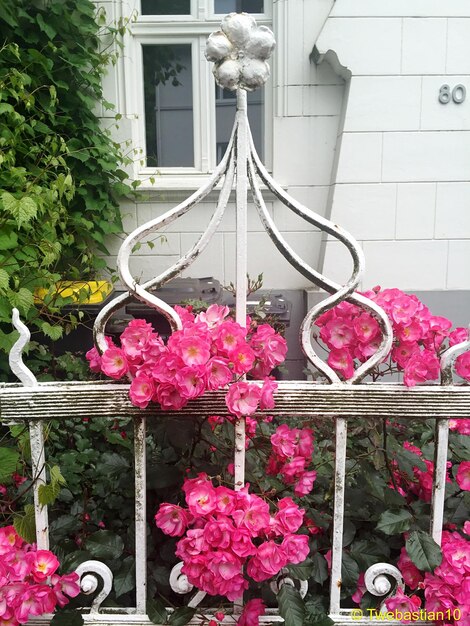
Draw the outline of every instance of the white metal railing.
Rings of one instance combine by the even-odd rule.
[[[442,530],[448,438],[448,419],[470,415],[470,389],[453,385],[452,366],[457,355],[470,347],[469,341],[450,348],[441,359],[442,385],[407,389],[398,384],[362,384],[363,379],[390,351],[394,336],[388,317],[377,304],[355,292],[364,270],[364,259],[361,249],[351,235],[338,226],[317,215],[286,194],[267,172],[255,151],[247,118],[246,89],[262,85],[269,73],[258,77],[257,85],[247,85],[242,73],[235,76],[219,73],[225,57],[218,57],[210,37],[208,58],[216,61],[215,73],[220,86],[237,87],[237,112],[230,142],[224,157],[207,183],[174,209],[138,228],[126,238],[118,255],[118,272],[128,291],[103,308],[96,321],[94,330],[95,342],[100,352],[106,351],[105,326],[112,314],[134,297],[163,313],[175,330],[182,326],[176,311],[148,291],[153,287],[159,287],[189,266],[205,248],[222,220],[235,181],[236,209],[236,320],[244,326],[246,318],[247,240],[247,196],[249,187],[261,220],[272,241],[290,263],[307,278],[331,295],[309,311],[302,325],[301,342],[307,358],[328,380],[329,384],[300,381],[279,384],[276,408],[268,413],[275,415],[327,416],[336,418],[336,452],[330,606],[330,614],[337,623],[350,622],[349,612],[341,609],[340,600],[348,421],[371,414],[381,417],[436,418],[436,448],[431,523],[432,537],[440,543]],[[45,479],[45,459],[42,419],[88,416],[92,405],[94,414],[113,418],[130,414],[134,420],[136,605],[116,611],[100,611],[100,605],[112,587],[112,574],[104,564],[92,560],[78,567],[83,591],[93,593],[97,588],[97,576],[104,581],[103,591],[95,599],[87,620],[94,623],[111,624],[149,624],[146,614],[146,418],[150,411],[135,408],[129,403],[126,386],[110,383],[39,383],[22,362],[22,350],[29,339],[29,333],[14,311],[13,322],[21,337],[10,353],[11,368],[24,386],[8,385],[0,390],[2,419],[30,419],[31,448],[33,463],[37,543],[40,548],[48,547],[48,528],[47,507],[39,506],[38,489]],[[376,353],[357,369],[352,379],[342,383],[334,371],[320,359],[312,344],[312,325],[318,316],[345,300],[361,307],[377,319],[382,331],[382,341]],[[140,286],[129,270],[129,260],[135,244],[150,233],[160,230],[191,210],[222,181],[217,207],[206,230],[192,248],[172,266]],[[351,254],[354,268],[346,285],[338,285],[312,268],[288,245],[266,209],[258,177],[291,211],[343,243]],[[366,573],[366,588],[375,595],[383,595],[391,586],[385,574],[401,580],[398,569],[379,562]],[[223,393],[212,392],[172,415],[217,414],[224,410]],[[245,483],[245,422],[241,418],[235,426],[235,489]],[[275,40],[264,26],[257,46],[250,47],[251,58],[264,62]],[[192,588],[176,566],[171,577],[173,590],[186,593]],[[238,16],[238,28],[256,28],[250,16]],[[283,620],[273,611],[260,620],[266,624]],[[195,607],[206,594],[199,592],[188,603]],[[245,58],[247,50],[239,47],[235,60]],[[165,414],[153,408],[152,413]]]

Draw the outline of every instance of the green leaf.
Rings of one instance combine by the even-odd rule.
[[[313,580],[319,584],[323,584],[328,578],[328,565],[326,559],[320,553],[316,552],[312,558],[314,569],[312,575]]]
[[[147,599],[146,611],[149,618],[152,623],[160,625],[167,623],[167,611],[165,607],[161,601],[157,599]]]
[[[5,269],[0,268],[0,290],[4,291],[8,288],[9,284],[9,276]]]
[[[15,232],[8,232],[3,228],[0,234],[0,250],[9,250],[17,247],[18,242],[18,238]]]
[[[314,564],[311,559],[307,559],[301,563],[297,565],[289,565],[288,568],[290,574],[295,578],[299,580],[305,581],[312,577],[313,572],[314,568]]]
[[[95,557],[99,559],[118,559],[121,555],[124,549],[123,541],[121,537],[108,530],[99,530],[88,537],[85,544],[85,548]]]
[[[36,540],[36,533],[35,520],[34,505],[27,505],[24,507],[25,515],[15,515],[13,524],[15,529],[20,536],[28,543],[34,543]]]
[[[359,576],[359,567],[355,560],[346,552],[343,552],[342,563],[342,569],[341,573],[342,583],[347,586],[351,586],[356,584]]]
[[[16,471],[19,458],[19,454],[16,450],[12,448],[2,447],[0,450],[0,483],[11,477],[12,474]]]
[[[57,498],[60,492],[60,486],[57,484],[41,484],[38,490],[39,501],[42,506],[53,504]]]
[[[280,614],[284,619],[285,626],[303,626],[306,613],[305,605],[297,589],[289,585],[285,584],[281,588],[277,596]]]
[[[39,13],[36,18],[38,24],[40,28],[49,38],[49,39],[53,39],[57,33],[53,27],[48,23],[45,22],[41,14]]]
[[[180,607],[173,612],[170,616],[168,623],[173,626],[183,626],[189,622],[192,619],[196,612],[196,608],[184,607]]]
[[[129,462],[122,456],[116,453],[102,453],[100,462],[97,465],[97,471],[101,476],[101,474],[110,476],[110,477],[122,475],[124,473],[129,469]]]
[[[438,545],[428,533],[420,530],[412,532],[406,542],[406,549],[409,556],[418,569],[422,571],[432,572],[437,567],[441,564],[442,558],[442,554]]]
[[[128,556],[122,561],[121,566],[118,572],[114,577],[114,587],[116,598],[134,589],[135,585],[135,561],[132,556]]]
[[[37,206],[35,202],[32,198],[25,196],[18,200],[11,194],[7,192],[4,192],[1,197],[5,211],[11,214],[17,223],[19,229],[23,223],[28,223],[37,216]]]
[[[46,336],[55,341],[61,338],[63,334],[63,328],[58,325],[53,326],[48,322],[43,322],[41,325],[41,330]]]
[[[22,287],[17,292],[11,291],[8,296],[10,302],[12,306],[21,309],[24,314],[26,314],[34,303],[34,298],[32,292],[27,289]]]
[[[413,518],[409,511],[405,510],[396,511],[388,510],[383,513],[380,517],[376,528],[387,535],[399,534],[409,529]]]

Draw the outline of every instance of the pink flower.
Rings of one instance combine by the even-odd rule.
[[[132,380],[129,391],[129,394],[132,404],[141,408],[146,408],[155,393],[155,386],[152,378],[144,374],[138,373],[136,378]]]
[[[321,339],[325,342],[327,346],[338,349],[342,349],[350,346],[354,339],[354,330],[352,325],[348,322],[340,318],[336,318],[331,320],[321,329],[320,334]]]
[[[221,388],[228,384],[232,380],[233,374],[229,368],[227,359],[220,357],[214,357],[209,360],[206,365],[206,375],[207,387],[212,390]]]
[[[357,583],[357,587],[355,592],[351,597],[352,600],[358,605],[360,605],[363,596],[366,591],[364,572],[360,572],[358,580]]]
[[[232,489],[227,488],[223,486],[219,486],[215,488],[216,506],[216,511],[225,515],[230,515],[234,509],[236,501],[236,495]]]
[[[146,347],[153,332],[153,328],[151,324],[142,319],[133,319],[124,330],[120,338],[122,347],[126,355],[130,359],[135,359],[141,356],[142,352]]]
[[[453,419],[449,420],[449,426],[450,430],[458,432],[463,435],[470,435],[470,419],[466,418],[460,419]]]
[[[397,363],[399,367],[403,369],[414,354],[419,353],[419,348],[417,344],[411,343],[398,343],[392,350],[391,356],[393,361]]]
[[[414,386],[418,383],[425,382],[428,380],[433,380],[439,378],[440,368],[439,360],[435,354],[427,349],[421,352],[413,354],[406,364],[404,372],[404,384],[410,387]]]
[[[302,456],[307,460],[311,459],[313,452],[313,446],[314,438],[313,431],[308,428],[303,428],[299,430],[298,441],[298,454]]]
[[[178,337],[178,341],[173,341],[173,346],[177,355],[181,357],[186,366],[203,365],[210,359],[210,343],[206,338],[198,334],[193,335]],[[175,339],[175,333],[171,339]]]
[[[186,510],[177,505],[169,504],[161,504],[155,518],[155,523],[165,534],[174,537],[183,535],[189,523],[189,516]]]
[[[228,315],[230,311],[227,306],[222,306],[215,304],[213,304],[208,307],[206,311],[198,314],[195,319],[196,322],[202,322],[206,324],[210,329],[212,329],[220,325]]]
[[[237,417],[243,417],[255,413],[258,408],[258,404],[261,397],[261,390],[258,385],[242,382],[238,382],[231,386],[226,396],[225,401],[230,412]]]
[[[237,323],[232,321],[227,321],[216,329],[215,342],[216,347],[226,356],[230,357],[233,351],[237,348],[238,344],[245,340],[246,330]]]
[[[391,304],[390,311],[391,317],[394,322],[398,324],[408,324],[418,309],[418,301],[407,295],[402,293],[402,295],[394,299]]]
[[[255,354],[249,345],[245,343],[240,342],[234,349],[230,354],[230,360],[232,361],[233,365],[234,372],[237,374],[243,374],[248,372],[253,366],[255,359]]]
[[[259,617],[265,614],[266,607],[261,599],[253,599],[248,601],[244,607],[241,615],[237,623],[240,626],[259,626]]]
[[[316,479],[317,475],[317,471],[307,471],[302,473],[295,484],[294,490],[294,494],[299,497],[307,495],[312,491],[314,483]]]
[[[194,487],[186,492],[186,502],[191,513],[196,516],[200,515],[205,516],[211,513],[215,510],[217,503],[216,491],[210,482],[206,480],[206,482],[192,486]]]
[[[59,561],[53,553],[47,550],[37,550],[34,554],[34,559],[32,563],[32,567],[31,574],[36,582],[43,582],[56,571],[59,566]]]
[[[347,347],[342,349],[332,349],[329,354],[327,361],[330,366],[335,370],[343,374],[344,378],[348,379],[352,377],[354,373],[354,368],[353,359]]]
[[[122,378],[129,370],[129,365],[124,353],[120,348],[113,347],[106,350],[101,358],[101,368],[104,373],[111,378],[118,379]]]
[[[220,577],[227,581],[239,575],[242,567],[242,561],[237,557],[229,552],[220,550],[216,552],[212,553],[212,557],[208,564],[209,569],[216,577]]]
[[[62,607],[66,605],[69,601],[68,597],[75,597],[80,593],[81,589],[78,583],[79,577],[75,571],[69,574],[61,576],[54,575],[50,578],[53,585],[53,590],[57,600],[57,603]]]
[[[370,315],[366,313],[361,313],[353,322],[353,326],[355,334],[357,338],[360,343],[370,343],[376,336],[380,334],[380,328],[378,322]]]
[[[208,545],[216,549],[226,549],[231,545],[232,535],[235,529],[231,520],[227,517],[222,516],[208,522],[204,528],[204,537]]]
[[[458,327],[449,334],[449,346],[453,346],[468,340],[469,336],[467,328],[462,327]]]
[[[189,399],[198,397],[204,393],[205,389],[205,377],[206,371],[205,367],[201,365],[202,366],[187,366],[180,369],[176,374],[175,378],[177,386],[182,396]]]
[[[285,497],[278,501],[278,511],[275,515],[275,526],[279,534],[292,533],[296,532],[302,524],[305,511],[297,506],[291,498]]]
[[[455,369],[457,374],[466,380],[470,380],[470,352],[466,352],[458,356],[455,363]]]
[[[183,408],[188,403],[188,398],[184,397],[179,389],[170,384],[160,384],[157,388],[156,393],[156,397],[163,409],[176,410]]]
[[[282,459],[286,459],[293,456],[295,453],[297,442],[297,429],[291,429],[285,424],[283,424],[277,428],[275,433],[270,438],[273,449],[277,455]]]
[[[394,613],[397,619],[398,619],[403,623],[408,623],[412,621],[412,619],[404,619],[403,616],[406,613],[411,613],[419,608],[421,604],[421,599],[417,596],[413,596],[409,597],[405,595],[401,589],[398,589],[395,595],[385,600],[385,604],[388,610],[389,611]]]
[[[249,562],[251,563],[256,562],[258,571],[257,572],[257,577],[251,576],[258,582],[260,582],[278,574],[283,567],[287,564],[288,560],[287,556],[283,547],[277,544],[273,541],[269,541],[261,544],[258,548],[256,556]]]
[[[248,493],[248,488],[246,487],[237,492],[237,500],[236,509],[233,511],[232,516],[238,528],[246,528],[254,537],[264,529],[269,527],[270,519],[269,507],[267,503],[257,496]]]
[[[465,491],[470,491],[470,461],[465,461],[460,464],[456,476],[456,481],[460,488]]]
[[[245,558],[252,555],[256,554],[257,550],[253,543],[251,539],[251,532],[243,528],[236,528],[232,534],[231,540],[232,540],[231,548],[234,553],[241,558]]]
[[[400,556],[397,563],[397,566],[402,574],[405,584],[413,590],[417,588],[419,584],[423,579],[423,575],[414,564],[408,555],[405,547],[402,547]]]
[[[275,404],[273,395],[278,390],[278,385],[276,381],[267,377],[266,376],[261,392],[260,405],[260,409],[263,410],[270,409],[274,408]]]
[[[290,563],[297,564],[303,562],[308,556],[310,551],[309,548],[309,539],[307,535],[296,535],[292,534],[284,537],[281,545]]]

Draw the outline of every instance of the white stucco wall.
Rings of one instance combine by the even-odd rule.
[[[319,62],[331,62],[341,74],[349,76],[349,88],[341,136],[338,143],[338,166],[333,186],[329,210],[331,218],[352,232],[363,244],[367,265],[363,286],[368,287],[378,284],[412,290],[469,289],[470,283],[470,98],[459,104],[441,104],[438,99],[440,86],[463,84],[470,92],[470,4],[464,0],[396,0],[392,2],[377,0],[337,0],[316,43]],[[327,240],[324,251],[324,271],[337,280],[344,280],[349,270],[349,262],[338,243]]]

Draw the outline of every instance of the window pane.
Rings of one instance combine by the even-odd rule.
[[[216,138],[217,162],[220,162],[228,144],[235,116],[236,108],[236,92],[220,88],[216,84]],[[264,160],[264,88],[262,88],[247,94],[248,109],[248,115],[251,131],[256,149],[261,159]]]
[[[232,12],[263,13],[264,11],[264,0],[214,0],[214,13],[219,14],[226,14]]]
[[[141,0],[141,15],[190,15],[191,12],[190,7],[190,0]]]
[[[172,45],[143,45],[144,87],[147,167],[194,167],[193,122],[192,61],[190,44]]]

